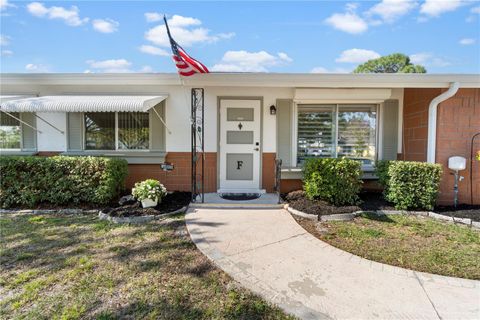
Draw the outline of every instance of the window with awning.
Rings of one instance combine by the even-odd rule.
[[[139,95],[132,96],[126,95],[115,96],[111,95],[94,96],[86,95],[63,95],[61,96],[43,96],[39,97],[15,96],[2,96],[0,110],[4,124],[0,129],[4,132],[13,132],[9,136],[9,140],[3,139],[0,148],[4,149],[7,143],[11,144],[16,141],[15,146],[19,145],[18,133],[15,141],[13,133],[18,132],[11,129],[20,125],[27,128],[34,133],[43,134],[36,129],[35,120],[31,126],[14,115],[31,115],[36,121],[42,121],[63,134],[67,134],[67,151],[82,152],[121,151],[121,154],[127,153],[131,154],[137,151],[165,151],[165,131],[169,131],[163,118],[166,95],[149,96]],[[48,112],[65,112],[67,116],[67,133],[60,130],[52,123],[42,118],[40,114]],[[12,127],[9,122],[15,122]]]

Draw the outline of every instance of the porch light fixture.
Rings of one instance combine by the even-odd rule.
[[[272,115],[276,115],[276,109],[275,105],[271,105],[270,108],[270,114]]]
[[[463,180],[464,178],[465,177],[459,175],[459,171],[465,170],[466,166],[466,158],[459,156],[453,156],[448,159],[448,167],[449,169],[454,171],[454,203],[454,207],[457,207],[458,201],[458,182]]]

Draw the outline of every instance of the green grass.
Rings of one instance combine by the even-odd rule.
[[[120,318],[173,319],[290,319],[282,311],[246,290],[239,288],[225,273],[214,267],[210,261],[198,251],[188,236],[177,235],[176,230],[185,228],[183,217],[179,216],[164,222],[157,222],[135,226],[114,225],[88,215],[37,215],[14,214],[0,216],[1,255],[0,284],[0,318],[57,319],[116,319]]]
[[[373,214],[364,214],[350,222],[330,222],[321,224],[325,231],[316,235],[336,247],[371,260],[415,270],[443,275],[474,279],[480,279],[480,232],[463,226],[450,224],[429,218],[401,215],[378,216]]]

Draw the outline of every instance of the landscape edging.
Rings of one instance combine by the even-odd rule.
[[[122,224],[137,224],[146,223],[154,220],[173,215],[186,212],[189,206],[185,206],[181,208],[174,211],[163,214],[155,215],[138,216],[124,217],[113,217],[107,214],[100,210],[98,213],[99,219],[109,221],[113,223]]]
[[[50,214],[54,213],[67,214],[94,214],[100,211],[98,210],[100,209],[87,209],[71,208],[67,208],[65,209],[0,209],[0,214],[5,214],[3,213],[10,214],[16,213],[33,214]]]
[[[393,215],[400,214],[420,216],[433,218],[433,219],[445,221],[450,223],[459,224],[465,225],[475,229],[480,229],[480,222],[474,221],[469,218],[464,218],[452,217],[444,215],[429,211],[415,211],[393,210],[378,210],[372,211],[364,210],[358,211],[351,213],[346,214],[320,215],[319,216],[311,214],[306,213],[293,208],[286,204],[284,207],[287,211],[296,216],[307,219],[311,220],[320,221],[346,221],[353,220],[354,217],[359,215],[363,213],[374,213],[378,215]]]

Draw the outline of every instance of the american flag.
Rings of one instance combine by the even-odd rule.
[[[170,41],[171,47],[173,54],[173,59],[177,68],[178,72],[181,76],[191,76],[196,73],[209,73],[208,68],[200,62],[187,54],[185,51],[172,37],[168,26],[166,17],[164,16],[165,25],[166,27],[168,36]]]

